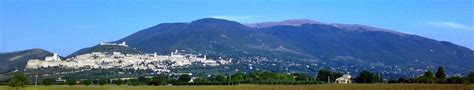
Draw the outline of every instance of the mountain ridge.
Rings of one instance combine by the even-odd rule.
[[[250,67],[278,72],[286,72],[290,71],[303,72],[312,72],[318,68],[333,68],[336,70],[347,72],[356,72],[359,70],[367,70],[378,69],[375,71],[404,70],[413,71],[426,70],[433,66],[445,66],[449,73],[458,73],[466,70],[470,70],[474,69],[474,64],[470,63],[474,60],[474,51],[468,48],[444,41],[440,41],[416,35],[407,34],[386,29],[362,25],[352,24],[325,24],[320,22],[314,23],[301,23],[298,25],[277,25],[269,27],[261,28],[250,27],[235,21],[211,18],[205,18],[186,23],[163,23],[142,30],[123,38],[109,43],[119,43],[126,42],[129,47],[121,47],[96,45],[91,47],[82,49],[68,56],[69,57],[85,53],[96,52],[111,52],[116,51],[124,53],[149,53],[168,54],[173,51],[178,50],[188,53],[208,55],[209,58],[230,58],[235,61],[234,66],[230,66],[231,70],[236,69],[244,71],[251,71]],[[44,56],[48,54],[34,54]],[[28,60],[22,59],[22,63]],[[21,65],[15,63],[16,67]]]
[[[338,24],[323,24],[319,23],[315,24],[302,23],[301,25],[278,25],[262,28],[255,28],[249,27],[234,21],[218,19],[206,18],[178,25],[172,25],[165,27],[156,27],[143,30],[114,42],[134,42],[129,45],[147,53],[157,52],[160,53],[166,53],[175,50],[184,50],[193,53],[199,53],[208,54],[212,56],[218,56],[238,58],[243,57],[264,57],[291,62],[304,62],[311,63],[323,61],[329,63],[337,64],[337,60],[342,60],[341,57],[350,58],[340,63],[356,63],[352,61],[372,63],[381,63],[385,65],[399,65],[408,64],[412,67],[423,68],[427,66],[432,66],[445,65],[452,69],[456,68],[473,69],[474,65],[466,64],[474,59],[474,52],[466,47],[453,44],[447,44],[443,42],[415,35],[407,34],[390,30],[362,25]],[[151,37],[142,40],[134,41],[130,38],[136,38],[137,34],[147,34]],[[465,67],[460,67],[457,65],[468,65]],[[155,31],[153,32],[142,33],[145,31]],[[370,65],[365,66],[370,67]]]
[[[89,47],[81,49],[67,56],[67,58],[74,57],[74,56],[88,53],[97,52],[102,52],[109,53],[116,52],[120,52],[124,54],[142,54],[142,52],[137,50],[136,49],[125,46],[115,45],[102,45],[98,44],[100,45],[96,45],[92,47]]]
[[[324,23],[319,21],[307,19],[290,19],[286,20],[277,22],[267,22],[253,23],[245,24],[246,26],[254,28],[266,28],[276,26],[300,26],[306,24],[311,24],[326,25],[344,29],[348,30],[363,31],[381,31],[395,33],[402,35],[408,35],[405,33],[399,32],[392,30],[375,27],[367,26],[368,25],[352,24],[334,23]]]
[[[17,69],[18,70],[19,70],[23,69],[26,65],[27,61],[31,59],[43,59],[47,56],[50,56],[54,54],[50,52],[43,49],[38,48],[34,48],[32,49],[23,50],[19,51],[9,52],[0,53],[0,73],[6,72]]]

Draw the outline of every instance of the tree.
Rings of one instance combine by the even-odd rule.
[[[379,83],[384,81],[381,80],[382,76],[378,73],[374,73],[374,74],[372,78],[374,83]]]
[[[296,73],[294,74],[293,75],[297,78],[294,78],[298,81],[311,81],[312,79],[312,77],[306,74]]]
[[[421,76],[417,78],[416,79],[417,82],[420,83],[435,83],[435,79],[437,79],[432,75],[434,74],[430,71],[426,71],[423,76]]]
[[[194,83],[199,84],[207,84],[209,82],[206,78],[198,77],[200,78],[196,78],[194,81]]]
[[[417,77],[416,80],[417,83],[433,83],[434,82],[433,79],[425,76],[419,76],[421,77]]]
[[[15,73],[14,77],[9,80],[8,85],[11,87],[15,87],[16,90],[17,88],[18,87],[22,87],[27,84],[27,76],[22,73]]]
[[[54,81],[54,79],[52,78],[45,78],[47,79],[43,79],[42,83],[46,86],[52,85]]]
[[[189,82],[190,81],[192,77],[190,75],[184,74],[182,76],[181,74],[178,78],[178,82],[185,83]]]
[[[169,83],[168,77],[166,76],[157,76],[152,78],[147,80],[148,82],[147,81],[148,85],[164,85]]]
[[[335,81],[335,79],[341,77],[342,75],[343,74],[339,73],[323,69],[321,69],[318,71],[317,80],[325,82],[331,81]]]
[[[253,72],[249,74],[247,80],[249,80],[251,82],[262,80],[262,79],[259,74],[261,72]],[[217,81],[215,80],[217,76],[216,75],[213,79],[212,77],[212,81]]]
[[[218,75],[214,77],[213,81],[222,82],[227,82],[228,80],[226,76],[222,75]]]
[[[158,85],[165,85],[171,82],[168,77],[164,76],[160,77],[156,80],[158,81],[157,84]]]
[[[71,86],[76,84],[76,80],[70,79],[68,79],[67,82],[67,84]]]
[[[467,86],[468,85],[470,84],[470,81],[468,77],[464,77],[462,81],[463,81],[463,84]]]
[[[137,79],[131,79],[130,81],[129,79],[130,85],[135,86],[136,86],[140,85],[140,81]]]
[[[101,85],[105,85],[108,81],[109,80],[105,78],[101,78],[100,80],[99,78],[98,84]]]
[[[85,80],[83,80],[83,84],[87,86],[91,84],[93,82],[91,80],[87,79]]]
[[[139,82],[143,82],[147,84],[148,84],[149,79],[145,78],[144,76],[140,76],[139,78],[138,76],[138,80]]]
[[[459,84],[463,83],[463,78],[462,77],[454,76],[455,77],[451,77],[446,80],[448,82],[446,83],[455,84]]]
[[[261,76],[263,80],[268,80],[273,79],[274,74],[270,72],[262,72],[260,76]]]
[[[237,73],[233,75],[232,76],[232,81],[236,82],[240,82],[244,80],[244,76],[246,76],[242,73],[240,72],[238,73]]]
[[[398,81],[400,83],[408,83],[410,81],[404,78],[399,78]]]
[[[425,72],[423,76],[431,78],[434,78],[432,71],[428,70],[429,71]]]
[[[474,71],[473,71],[469,73],[470,74],[466,76],[466,77],[470,83],[474,83]]]
[[[114,84],[118,85],[119,86],[123,84],[125,82],[123,80],[119,79],[118,80],[114,80]]]
[[[362,71],[355,79],[356,82],[359,83],[373,83],[377,81],[378,81],[378,76],[368,71]]]
[[[436,72],[435,76],[440,82],[444,82],[446,78],[446,75],[443,67],[439,67],[437,72]]]
[[[17,90],[18,87],[23,87],[24,84],[22,84],[23,82],[18,79],[11,79],[10,81],[9,79],[8,85],[12,87],[16,90]]]

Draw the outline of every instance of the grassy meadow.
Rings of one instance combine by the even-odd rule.
[[[64,85],[42,86],[44,85],[34,86],[28,86],[18,89],[21,90],[474,90],[474,85],[468,85],[470,86],[455,84],[322,84],[320,85],[248,85],[226,86],[129,86],[121,85],[123,86],[109,85],[100,86],[98,85],[92,85],[88,86],[78,85],[70,86]],[[15,89],[7,86],[0,86],[0,90],[13,90]]]

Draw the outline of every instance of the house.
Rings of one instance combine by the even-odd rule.
[[[351,79],[351,75],[347,74],[344,74],[343,76],[336,79],[336,83],[340,83],[347,84],[352,82]]]

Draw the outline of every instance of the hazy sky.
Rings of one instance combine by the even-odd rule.
[[[129,0],[125,1],[121,0],[0,0],[0,52],[8,52],[36,48],[42,48],[59,54],[65,56],[79,49],[97,44],[104,41],[112,41],[117,40],[140,30],[149,27],[166,22],[187,22],[202,18],[211,17],[222,18],[247,23],[270,21],[279,21],[287,19],[312,19],[327,23],[337,23],[360,24],[395,30],[406,33],[414,34],[440,40],[452,42],[456,44],[474,49],[474,0],[341,0],[339,1],[331,0],[220,0]]]

